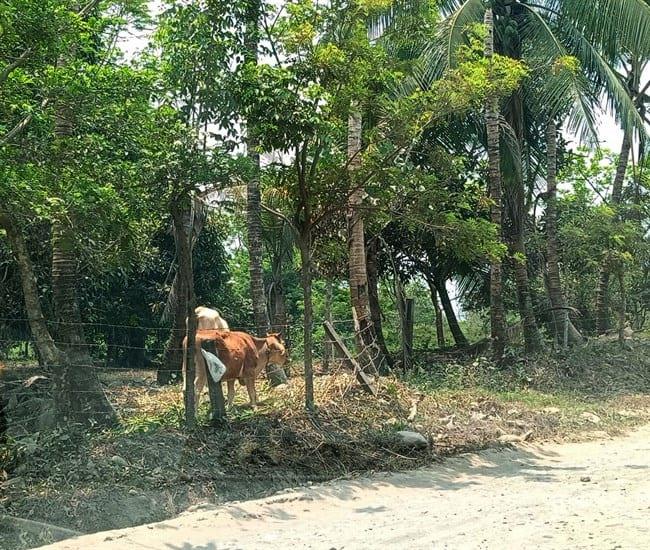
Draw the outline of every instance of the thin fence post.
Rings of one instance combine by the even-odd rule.
[[[414,298],[406,298],[404,301],[404,314],[402,318],[403,322],[402,331],[403,368],[409,368],[412,364],[413,337],[414,319]]]
[[[206,364],[206,370],[207,382],[210,400],[210,423],[215,426],[222,425],[226,419],[225,401],[221,382],[217,382],[213,379],[209,369],[208,369]]]

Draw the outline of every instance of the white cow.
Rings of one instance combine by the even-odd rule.
[[[198,329],[200,330],[207,329],[229,331],[229,325],[220,315],[218,311],[203,306],[199,306],[195,310],[198,320]]]

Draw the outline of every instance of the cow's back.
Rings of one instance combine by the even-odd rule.
[[[218,311],[202,306],[198,306],[195,310],[197,317],[199,330],[206,330],[210,329],[228,331],[229,327],[228,323],[223,318]]]

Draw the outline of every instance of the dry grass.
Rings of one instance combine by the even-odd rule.
[[[115,372],[102,375],[109,397],[124,420],[120,429],[101,433],[63,432],[17,437],[6,465],[10,479],[0,485],[0,512],[85,532],[128,526],[167,518],[194,504],[256,497],[289,486],[337,478],[362,472],[414,468],[454,453],[482,448],[524,436],[534,439],[573,439],[605,436],[650,419],[650,344],[640,344],[633,352],[621,352],[614,346],[590,346],[569,357],[547,356],[497,371],[487,362],[431,364],[406,378],[388,377],[377,380],[378,398],[366,395],[346,369],[319,375],[315,381],[316,414],[306,414],[303,405],[304,387],[302,379],[294,376],[288,385],[273,389],[260,381],[261,406],[254,412],[245,406],[245,391],[241,387],[227,426],[218,430],[206,427],[207,403],[202,404],[199,417],[202,427],[189,434],[181,429],[182,405],[179,387],[156,387],[153,372]],[[418,451],[401,448],[394,433],[402,429],[420,431],[430,442],[429,449]],[[0,547],[23,548],[42,543],[47,539],[6,530],[0,537]]]

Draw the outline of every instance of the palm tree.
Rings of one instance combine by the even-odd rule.
[[[570,320],[566,300],[562,288],[559,265],[559,249],[557,231],[557,125],[551,120],[547,127],[547,156],[548,160],[547,173],[546,209],[547,267],[548,293],[553,311],[554,327],[557,339],[562,341],[563,348],[567,346],[569,340],[576,341],[583,341],[582,337]]]
[[[501,186],[501,167],[499,115],[498,97],[494,96],[487,99],[485,110],[485,117],[487,140],[487,150],[489,166],[489,181],[490,197],[492,201],[490,212],[492,222],[497,228],[497,235],[500,240],[502,235]],[[500,258],[492,258],[490,266],[490,307],[491,335],[494,355],[498,360],[503,356],[505,341],[505,318],[502,294],[502,267]],[[486,9],[484,19],[484,23],[487,31],[485,43],[485,56],[490,61],[494,54],[494,36],[493,13],[491,9]]]
[[[648,89],[650,82],[641,88],[641,76],[647,66],[647,61],[641,59],[640,54],[632,55],[629,64],[622,62],[625,72],[620,75],[621,80],[625,83],[639,115],[645,123],[649,122],[645,111],[645,105],[648,101]],[[620,209],[623,195],[623,186],[627,172],[633,139],[633,130],[624,127],[624,133],[616,170],[612,185],[612,190],[610,203],[613,208]],[[608,301],[607,297],[611,272],[605,258],[599,270],[598,285],[596,295],[596,328],[598,333],[604,333],[608,328]]]
[[[613,68],[622,45],[648,50],[650,43],[650,7],[642,0],[597,0],[593,2],[542,0],[533,4],[522,0],[443,0],[440,4],[444,18],[440,35],[425,57],[432,75],[441,74],[444,69],[455,64],[458,47],[463,43],[465,28],[472,23],[481,21],[487,11],[493,11],[498,29],[495,51],[527,62],[534,67],[552,64],[554,60],[573,55],[578,61],[586,79],[580,75],[553,89],[546,99],[552,107],[565,100],[565,94],[571,93],[578,107],[567,121],[570,127],[589,126],[593,121],[592,106],[594,97],[604,94],[627,128],[642,128],[642,123],[628,92]],[[525,198],[531,193],[525,184],[532,185],[534,178],[526,182],[522,176],[525,165],[532,174],[537,170],[531,165],[545,162],[541,158],[535,158],[536,144],[527,127],[527,100],[536,92],[522,85],[506,104],[502,126],[502,141],[509,145],[500,152],[502,167],[509,167],[504,187],[510,232],[510,249],[519,261],[514,261],[515,277],[518,289],[519,307],[524,326],[528,349],[537,347],[538,337],[532,309],[525,260],[524,233],[528,211]]]
[[[73,222],[74,212],[60,212],[52,219],[52,267],[51,272],[52,294],[58,337],[63,354],[59,356],[65,360],[55,369],[59,415],[82,418],[104,425],[114,424],[117,419],[116,413],[103,391],[87,347],[76,290],[78,285],[78,249]],[[67,98],[59,97],[56,102],[54,131],[52,147],[57,178],[65,178],[65,167],[74,162],[69,153],[69,146],[75,137],[75,113]],[[59,67],[65,67],[75,52],[75,48],[59,59]]]
[[[261,211],[260,176],[260,161],[259,144],[253,128],[249,126],[247,130],[246,141],[246,152],[251,168],[251,173],[247,182],[247,219],[251,296],[252,300],[255,324],[259,335],[263,335],[270,331],[270,324],[267,312],[263,272],[263,249]],[[262,4],[260,0],[248,0],[246,4],[244,46],[244,62],[257,64],[258,59],[260,18],[262,17]],[[268,365],[266,371],[268,377],[272,385],[279,385],[287,382],[286,375],[282,369],[276,365]]]
[[[349,280],[352,308],[358,349],[360,353],[365,351],[369,347],[374,345],[374,335],[371,329],[368,283],[364,230],[364,220],[361,212],[364,190],[355,180],[355,174],[361,165],[361,149],[362,117],[359,105],[353,101],[350,106],[348,122],[348,172],[350,177],[351,191],[349,195],[347,217],[348,233]]]

